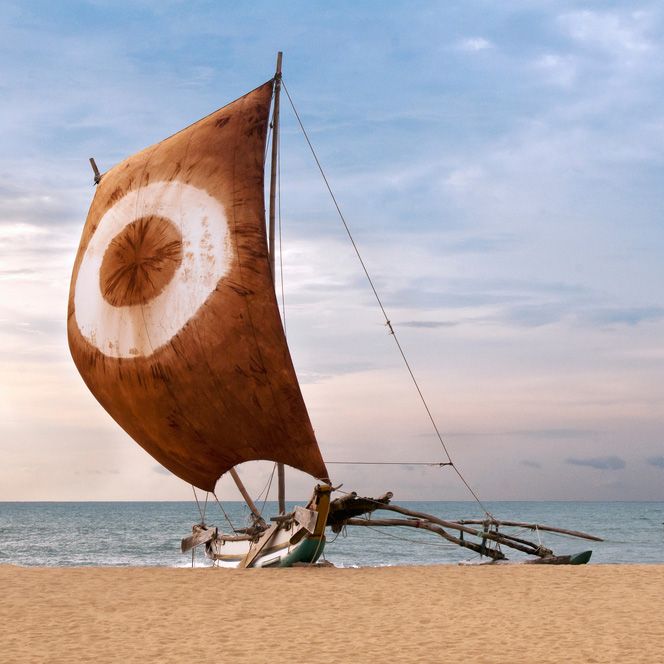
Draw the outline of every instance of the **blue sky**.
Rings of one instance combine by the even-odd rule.
[[[87,392],[68,355],[64,328],[70,269],[92,193],[89,155],[104,169],[248,91],[271,76],[277,49],[283,50],[285,78],[456,461],[483,498],[491,499],[663,499],[664,231],[661,190],[664,156],[664,16],[659,3],[491,2],[293,3],[114,2],[15,3],[1,0],[0,25],[0,499],[188,499],[190,488],[165,473],[115,426]],[[290,112],[284,109],[282,166],[287,324],[294,360],[326,459],[437,460],[441,455]],[[369,493],[391,489],[400,498],[464,499],[462,487],[445,471],[338,469],[345,486]],[[241,469],[249,483],[261,488],[268,469],[257,463]],[[308,493],[309,479],[291,472],[291,497]],[[221,495],[234,496],[222,480]]]

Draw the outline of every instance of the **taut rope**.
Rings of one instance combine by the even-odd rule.
[[[282,86],[287,96],[298,123],[311,152],[335,207],[375,297],[390,333],[393,337],[399,352],[408,371],[431,424],[448,460],[448,464],[452,467],[485,514],[493,518],[493,516],[484,505],[452,460],[450,454],[416,378],[386,311],[360,252],[334,194],[313,146],[293,102],[286,85],[282,78]]]

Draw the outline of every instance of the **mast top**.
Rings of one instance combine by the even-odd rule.
[[[275,78],[276,80],[280,80],[281,79],[282,71],[282,60],[283,52],[279,51],[277,55]]]

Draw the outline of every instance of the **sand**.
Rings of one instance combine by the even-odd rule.
[[[581,567],[503,566],[469,568],[450,566],[350,569],[318,568],[255,570],[139,568],[25,568],[0,565],[0,661],[4,663],[53,662],[316,662],[342,663],[433,662],[503,663],[622,662],[664,662],[664,565],[592,565]]]

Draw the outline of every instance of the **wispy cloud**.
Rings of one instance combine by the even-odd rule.
[[[634,326],[644,322],[650,322],[659,321],[664,319],[664,307],[658,306],[650,306],[650,307],[598,308],[588,312],[581,317],[591,322],[607,326],[619,324]]]
[[[552,53],[547,53],[537,58],[533,65],[534,70],[543,76],[548,83],[565,88],[572,86],[576,82],[578,64],[575,57],[568,55],[563,55]]]
[[[416,320],[399,322],[397,326],[406,327],[426,329],[436,329],[440,328],[453,327],[459,324],[457,321],[438,321]]]
[[[10,180],[0,187],[0,228],[2,233],[38,233],[40,227],[59,225],[66,223],[72,223],[76,218],[76,208],[71,198],[62,196],[62,192],[53,191],[45,193],[42,186],[35,182],[34,189],[14,183]]]
[[[45,452],[71,445],[71,460],[80,458],[98,436],[83,430],[83,422],[98,421],[108,437],[123,437],[112,456],[136,453],[121,471],[126,476],[145,455],[119,431],[86,390],[66,354],[65,316],[71,267],[93,189],[87,157],[94,156],[102,169],[180,128],[270,77],[276,27],[284,50],[287,83],[393,322],[403,329],[404,344],[433,410],[444,414],[444,434],[465,436],[461,449],[476,466],[478,485],[491,483],[496,471],[484,462],[487,448],[534,469],[544,449],[601,471],[623,462],[626,473],[596,473],[626,481],[612,484],[609,496],[662,499],[662,482],[642,486],[643,459],[661,442],[664,384],[661,369],[664,316],[660,185],[664,150],[663,10],[654,2],[644,11],[626,4],[576,11],[546,2],[534,10],[520,3],[485,3],[479,13],[469,4],[433,3],[420,13],[398,1],[385,13],[377,0],[356,5],[350,18],[345,6],[331,5],[324,18],[294,7],[262,8],[263,22],[242,5],[142,2],[104,6],[97,2],[34,5],[7,0],[0,15],[0,72],[3,99],[0,120],[0,439],[25,441],[13,460],[0,459],[0,490],[9,500],[37,483],[13,481],[13,468],[30,468]],[[407,432],[422,429],[418,402],[409,411],[408,386],[386,329],[288,109],[282,115],[282,196],[288,339],[315,428],[332,456],[345,439],[389,448],[397,459],[412,459],[413,444],[434,442]],[[584,475],[564,484],[553,463],[543,461],[538,471],[526,473],[547,496],[606,497]],[[136,496],[137,487],[165,486],[169,481],[147,456],[133,486],[110,483],[107,498]],[[329,59],[342,31],[352,46]],[[85,496],[90,483],[73,483],[63,491]],[[614,462],[606,460],[602,441],[610,439]],[[526,484],[513,490],[531,498]]]
[[[542,464],[538,462],[530,460],[521,460],[521,465],[532,468],[536,469],[540,469],[542,468]]]
[[[608,456],[604,457],[580,458],[567,458],[565,461],[567,464],[594,468],[600,470],[620,470],[625,468],[626,464],[625,460],[616,456]]]
[[[628,10],[622,11],[597,11],[583,10],[564,14],[558,18],[559,22],[566,30],[570,37],[582,44],[600,49],[616,57],[626,53],[644,53],[653,49],[654,45],[649,33],[653,22],[653,17],[649,12]]]
[[[492,48],[493,44],[488,40],[482,37],[470,37],[465,39],[464,39],[459,42],[459,48],[464,51],[473,52],[481,51]]]
[[[527,438],[547,440],[559,440],[589,437],[599,432],[597,431],[588,429],[574,428],[563,428],[553,427],[551,428],[536,428],[530,429],[508,430],[470,431],[454,431],[448,432],[448,435],[458,436],[479,437],[498,437],[521,438]],[[424,436],[434,435],[436,434],[421,434]]]
[[[554,439],[570,439],[582,437],[587,437],[598,433],[598,431],[580,428],[564,428],[555,427],[551,428],[533,429],[510,431],[506,432],[506,435],[532,437]]]

